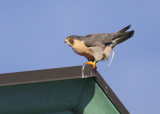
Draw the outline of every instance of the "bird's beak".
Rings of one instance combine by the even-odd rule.
[[[66,41],[63,42],[66,43]]]
[[[65,38],[64,43],[67,43],[68,40],[66,39]]]

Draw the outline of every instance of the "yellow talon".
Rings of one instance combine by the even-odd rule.
[[[92,65],[92,68],[97,68],[96,63],[96,62],[89,61],[83,64],[88,64]]]

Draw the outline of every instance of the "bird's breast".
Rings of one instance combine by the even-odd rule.
[[[76,39],[75,38],[74,43],[72,47],[75,52],[80,55],[84,56],[89,59],[91,59],[92,58],[93,60],[93,56],[90,50],[90,48],[85,46],[84,41],[81,41]]]
[[[74,45],[72,47],[75,52],[79,54],[88,53],[90,53],[89,48],[90,47],[86,47],[83,41],[80,41],[76,39],[75,41],[74,39]]]

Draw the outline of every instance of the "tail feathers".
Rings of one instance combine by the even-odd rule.
[[[124,28],[117,32],[119,33],[123,33],[128,30],[131,26],[132,25],[128,25],[128,26]]]
[[[134,30],[128,32],[126,32],[120,37],[116,39],[116,44],[118,44],[125,41],[130,38],[134,35]]]

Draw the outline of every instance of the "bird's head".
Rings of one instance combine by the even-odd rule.
[[[64,42],[68,44],[68,45],[72,47],[72,46],[74,43],[74,39],[78,39],[78,36],[74,35],[67,37]]]

